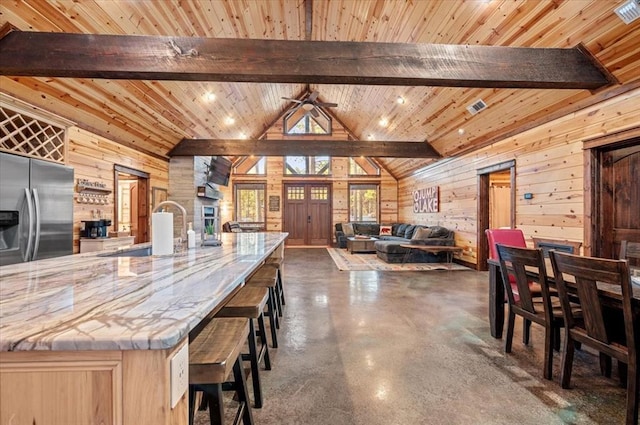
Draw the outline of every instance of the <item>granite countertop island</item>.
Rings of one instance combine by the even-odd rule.
[[[135,350],[166,349],[176,346],[205,317],[244,282],[245,278],[261,264],[286,237],[287,233],[223,233],[223,245],[218,247],[198,247],[165,257],[111,257],[95,252],[0,267],[0,352],[43,350],[59,351],[80,350]]]

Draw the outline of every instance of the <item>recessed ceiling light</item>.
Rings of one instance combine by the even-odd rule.
[[[398,96],[396,100],[397,103],[399,104],[403,104],[405,103],[405,99],[401,96]]]
[[[379,125],[383,127],[387,127],[388,125],[389,124],[387,119],[386,118],[382,118],[379,122]]]
[[[230,117],[225,118],[225,122],[227,125],[231,125],[235,123],[235,119],[233,117],[229,116]]]
[[[460,135],[464,135],[465,134],[465,130],[463,128],[459,128],[458,130],[458,134]]]
[[[204,97],[204,100],[210,102],[215,101],[216,97],[215,93],[211,92],[207,92],[203,97]]]

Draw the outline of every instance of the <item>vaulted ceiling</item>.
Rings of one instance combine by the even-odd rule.
[[[341,42],[414,43],[550,48],[573,48],[581,44],[618,83],[595,91],[580,89],[483,88],[397,85],[334,84],[281,82],[171,81],[150,80],[14,76],[5,73],[0,79],[0,90],[78,123],[82,127],[139,150],[165,157],[182,139],[258,139],[292,104],[281,97],[298,97],[308,91],[319,91],[319,100],[339,104],[328,111],[349,129],[354,139],[382,142],[427,142],[444,158],[473,150],[640,85],[640,19],[626,26],[613,11],[622,1],[584,0],[521,1],[501,0],[384,1],[380,0],[232,0],[228,1],[52,0],[1,0],[0,23],[9,23],[22,31],[97,34]],[[381,157],[377,160],[397,177],[405,177],[435,159]],[[466,107],[481,99],[489,106],[474,116]]]

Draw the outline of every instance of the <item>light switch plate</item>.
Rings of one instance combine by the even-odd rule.
[[[178,402],[188,389],[188,367],[189,359],[188,344],[186,344],[170,359],[170,379],[171,397],[170,401],[172,410]]]

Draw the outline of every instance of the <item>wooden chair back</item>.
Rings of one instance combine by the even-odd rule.
[[[640,242],[633,242],[624,240],[621,242],[621,246],[619,260],[628,260],[631,266],[640,267]]]
[[[632,292],[629,268],[626,261],[586,257],[551,251],[550,256],[567,329],[571,332],[574,339],[591,346],[627,364],[629,356],[635,356],[635,332],[631,300],[633,296]],[[607,325],[606,312],[605,294],[599,291],[598,286],[601,282],[621,289],[621,298],[624,321],[624,328],[627,345],[626,350],[619,344],[612,344],[611,328]],[[576,320],[570,307],[570,294],[574,302],[576,296],[582,310],[582,320]]]
[[[540,288],[534,294],[539,297],[541,290],[544,307],[544,315],[546,320],[551,321],[551,305],[546,268],[542,249],[534,249],[514,247],[498,244],[496,244],[504,286],[508,296],[508,302],[512,305],[533,314],[537,314],[542,312],[536,310],[533,300],[535,298],[532,289],[532,283],[537,283]],[[515,286],[509,277],[509,276],[513,276],[515,282]],[[513,292],[517,289],[517,293]]]

